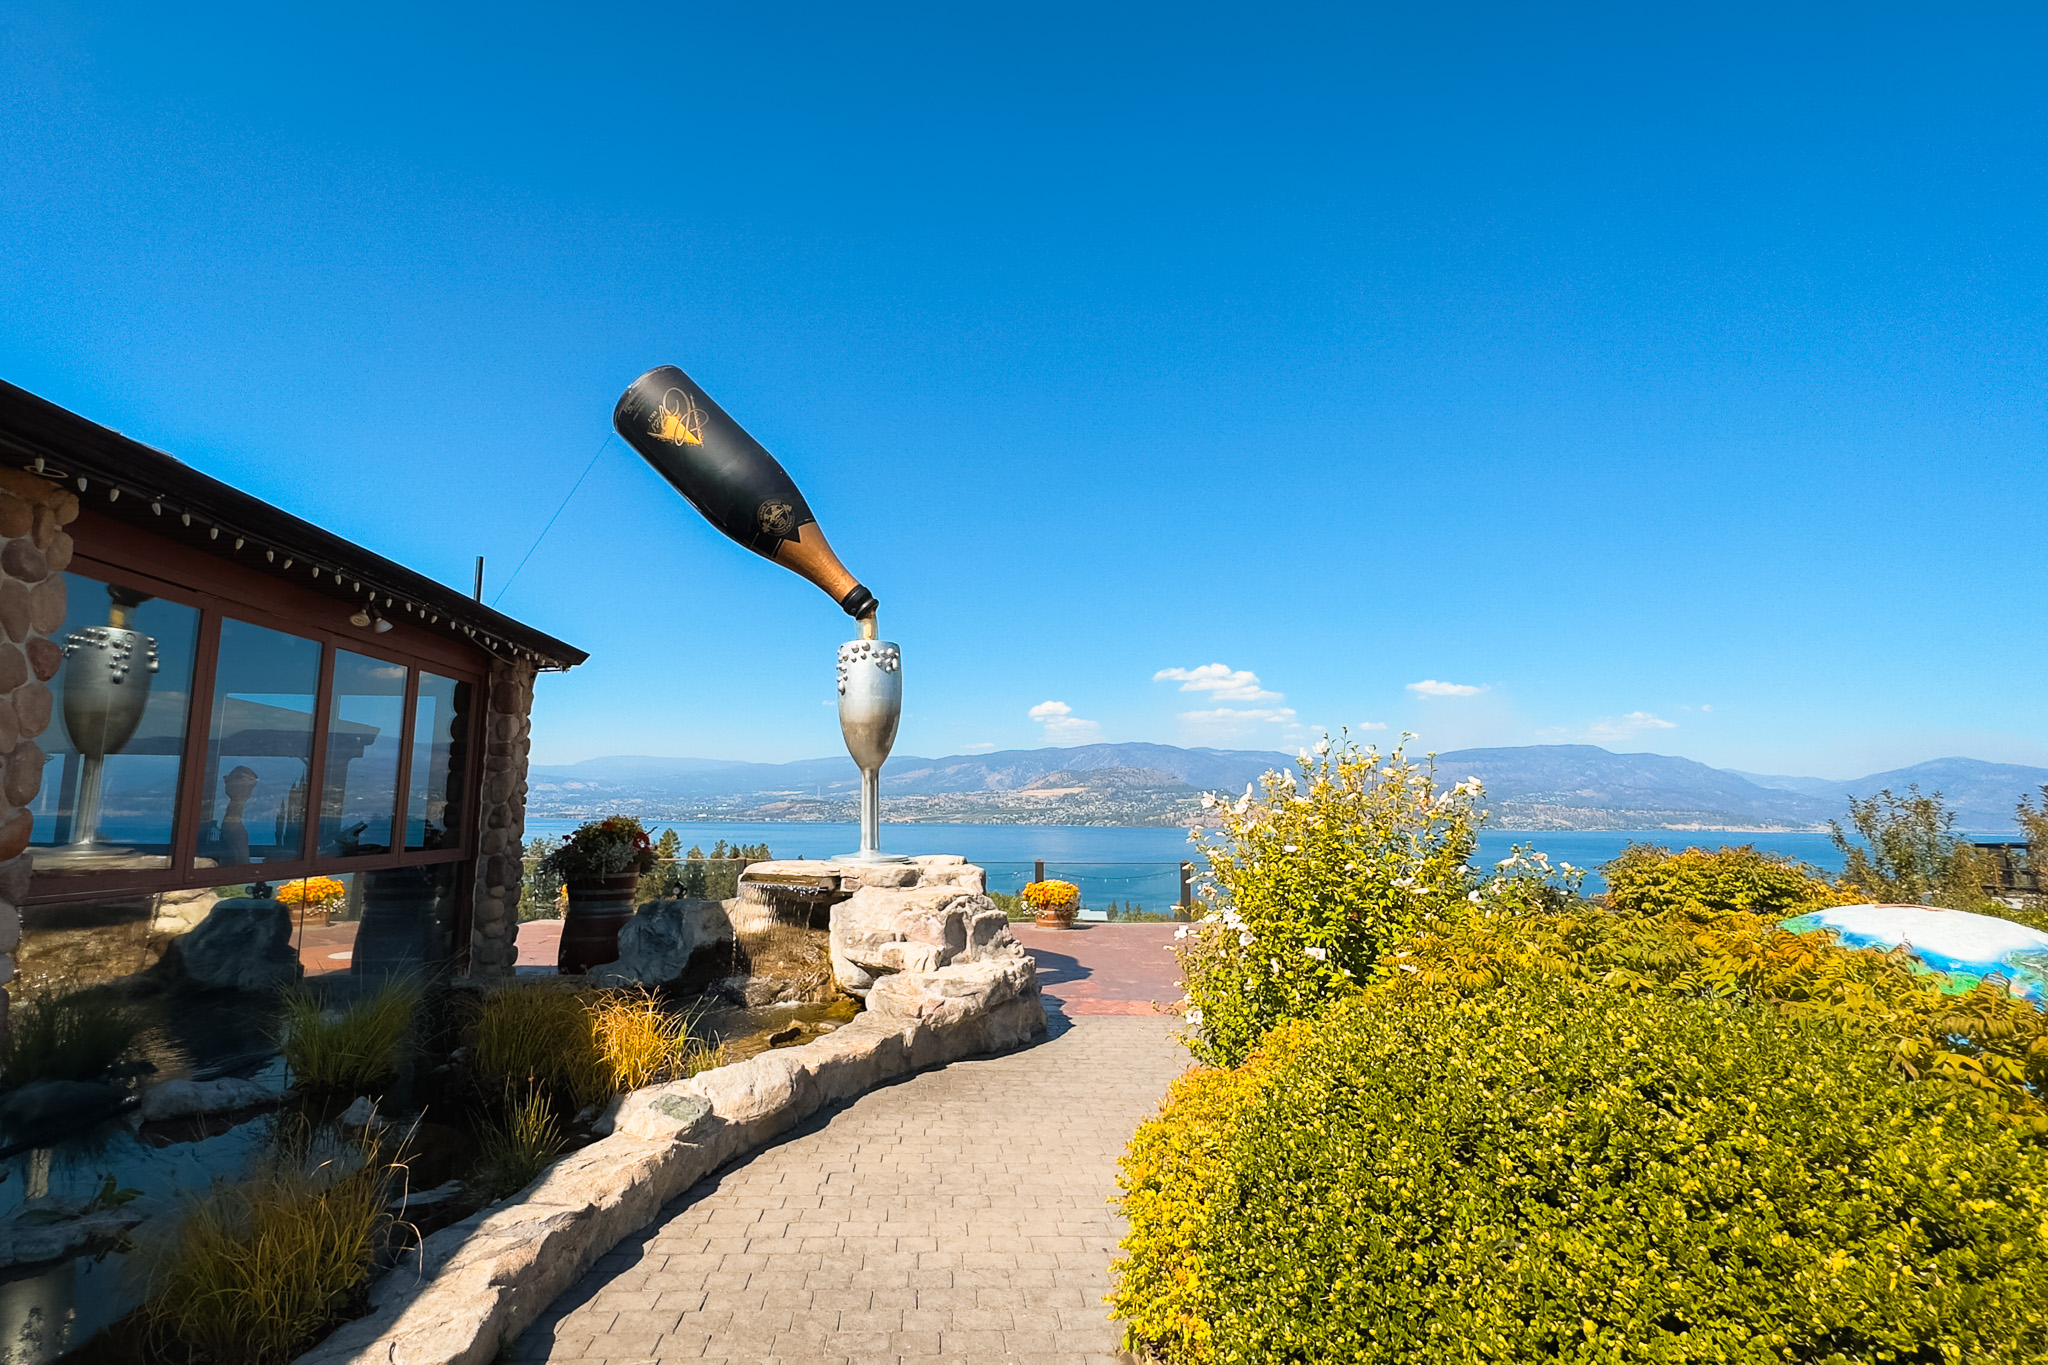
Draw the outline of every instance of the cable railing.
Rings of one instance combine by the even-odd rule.
[[[1018,895],[1029,882],[1054,879],[1072,882],[1080,890],[1079,920],[1089,922],[1159,922],[1188,919],[1193,863],[1160,861],[1097,862],[1034,860],[983,862],[988,893],[1014,918],[1031,918],[1019,905]],[[639,899],[683,898],[726,899],[737,894],[739,874],[753,859],[686,858],[661,860],[641,879]],[[518,913],[522,921],[559,918],[565,907],[561,884],[541,876],[536,858],[526,857]]]

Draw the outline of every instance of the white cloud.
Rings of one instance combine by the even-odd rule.
[[[1101,730],[1099,723],[1074,716],[1070,705],[1056,700],[1048,700],[1029,708],[1028,717],[1044,726],[1045,739],[1053,745],[1071,745],[1092,742],[1100,738]]]
[[[963,747],[961,753],[981,753],[993,751],[996,747],[995,742],[974,742]]]
[[[1277,708],[1219,708],[1178,713],[1178,719],[1187,727],[1206,738],[1220,738],[1244,735],[1263,731],[1266,726],[1280,726],[1280,734],[1266,733],[1266,739],[1273,740],[1292,735],[1301,729],[1296,720],[1297,713],[1294,708]]]
[[[1384,722],[1358,722],[1351,726],[1352,730],[1363,731],[1385,731],[1389,726]]]
[[[1208,692],[1215,700],[1246,702],[1250,701],[1281,700],[1284,694],[1264,689],[1255,673],[1248,670],[1233,670],[1223,663],[1210,663],[1192,669],[1168,668],[1154,673],[1153,682],[1171,680],[1181,682],[1180,692]]]
[[[1445,682],[1431,679],[1406,684],[1406,689],[1420,697],[1466,697],[1480,694],[1488,690],[1487,686]]]
[[[1620,717],[1603,717],[1591,723],[1585,732],[1586,738],[1596,741],[1613,741],[1627,739],[1648,730],[1665,730],[1678,728],[1675,722],[1665,720],[1653,714],[1639,710]]]

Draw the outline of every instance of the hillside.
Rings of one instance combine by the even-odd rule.
[[[1846,815],[1848,798],[1918,784],[1923,792],[1942,791],[1968,831],[2009,832],[2014,803],[2048,783],[2048,770],[1956,757],[1849,780],[1747,774],[1661,754],[1617,754],[1589,744],[1464,749],[1437,756],[1446,777],[1478,776],[1486,785],[1494,826],[1519,829],[1813,829]],[[891,821],[1032,824],[1174,825],[1196,818],[1201,791],[1238,792],[1270,768],[1292,766],[1291,754],[1131,743],[892,759],[884,773],[884,805]],[[618,811],[653,819],[853,820],[858,776],[850,759],[841,756],[782,764],[640,757],[605,757],[570,765],[533,767],[528,810],[535,815],[576,817]]]

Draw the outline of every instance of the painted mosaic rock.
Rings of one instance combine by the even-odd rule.
[[[2005,919],[1955,910],[1916,905],[1866,904],[1834,907],[1784,920],[1782,927],[1794,933],[1832,932],[1844,946],[1885,951],[1903,948],[1913,957],[1917,968],[1944,976],[1943,989],[1960,995],[1993,975],[2005,981],[2012,993],[2041,1007],[2048,1007],[2048,934]]]

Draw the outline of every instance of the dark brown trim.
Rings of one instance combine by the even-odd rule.
[[[394,621],[406,618],[399,603],[413,602],[415,621],[438,614],[446,624],[433,623],[445,638],[460,638],[499,658],[531,660],[546,668],[567,668],[585,661],[585,653],[473,600],[466,593],[437,582],[209,476],[173,458],[15,386],[0,381],[0,460],[74,491],[100,515],[127,525],[129,536],[162,539],[206,556],[234,557],[236,538],[246,541],[242,564],[261,561],[256,573],[284,581],[291,572],[261,555],[268,548],[301,560],[297,575],[288,580],[332,600],[346,612],[376,596],[393,598]]]
[[[318,858],[320,827],[323,819],[326,783],[326,754],[331,726],[335,670],[338,664],[339,647],[331,640],[323,642],[313,709],[313,730],[308,761],[306,808],[302,814],[305,827],[302,831],[301,858],[310,865]]]
[[[401,750],[397,778],[398,788],[394,804],[394,828],[390,844],[392,850],[403,852],[406,846],[409,819],[411,764],[416,742],[417,708],[423,669],[417,667],[410,670],[403,707],[403,719],[401,731]]]
[[[212,703],[217,672],[220,614],[202,610],[188,707],[185,751],[173,819],[174,842],[172,871],[182,879],[190,876],[194,870],[201,804],[206,794],[208,749],[212,725]]]

